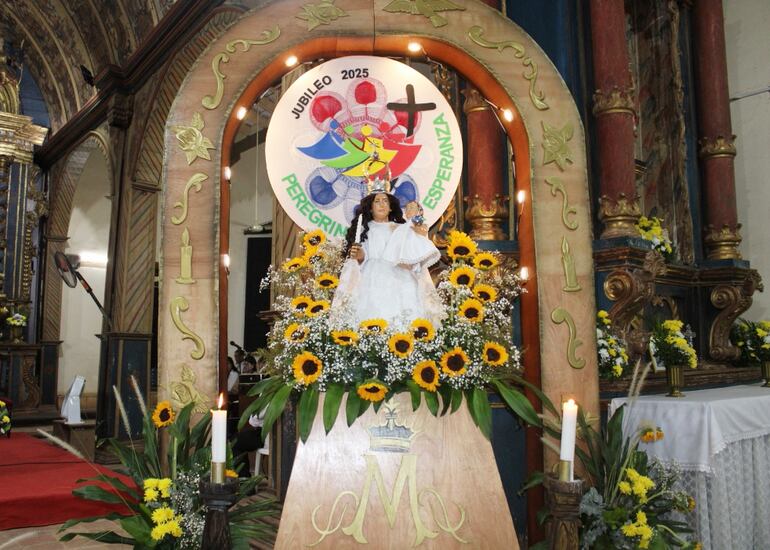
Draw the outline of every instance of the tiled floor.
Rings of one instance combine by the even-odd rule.
[[[42,527],[37,527],[0,531],[0,550],[16,550],[22,548],[26,550],[63,549],[84,549],[109,548],[113,549],[132,548],[127,545],[108,545],[82,537],[78,537],[66,543],[60,542],[59,537],[63,534],[58,532],[60,525],[53,525]],[[99,520],[92,523],[84,523],[78,526],[74,530],[85,532],[97,532],[107,530],[116,530],[116,524],[106,520]]]

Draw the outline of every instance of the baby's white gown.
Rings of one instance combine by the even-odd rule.
[[[354,260],[347,260],[341,272],[339,285],[332,306],[333,311],[343,305],[349,308],[356,324],[367,319],[385,319],[390,326],[403,329],[415,318],[427,318],[435,324],[440,323],[442,310],[440,300],[427,269],[440,259],[440,252],[428,238],[415,232],[411,221],[404,224],[370,221],[367,238],[362,244],[366,259],[360,265]]]

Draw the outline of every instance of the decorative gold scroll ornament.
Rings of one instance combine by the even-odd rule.
[[[256,40],[238,39],[228,42],[225,47],[225,52],[218,53],[213,59],[211,64],[212,70],[216,79],[216,92],[212,95],[206,95],[202,100],[202,106],[207,109],[212,110],[217,108],[222,100],[224,89],[224,80],[226,76],[220,69],[220,63],[228,63],[230,59],[230,54],[236,53],[236,46],[240,45],[243,52],[247,52],[253,45],[265,45],[277,40],[281,33],[280,29],[277,25],[271,29],[262,31],[260,38]]]
[[[561,245],[562,253],[562,262],[566,283],[562,290],[566,292],[576,292],[582,290],[582,289],[577,280],[574,258],[571,252],[567,238],[563,236]]]
[[[544,150],[543,165],[555,162],[560,170],[564,171],[567,163],[572,164],[573,161],[568,143],[572,138],[574,133],[572,125],[568,122],[563,128],[558,129],[549,125],[544,121],[542,122],[543,134],[543,141],[542,146]]]
[[[561,307],[557,307],[552,311],[551,318],[555,324],[560,324],[566,322],[569,329],[569,338],[567,352],[567,356],[568,362],[572,368],[581,369],[584,367],[586,362],[584,358],[577,358],[575,349],[583,344],[581,340],[577,338],[577,330],[573,318],[567,310]]]
[[[185,297],[177,296],[171,300],[170,307],[170,311],[174,325],[183,335],[182,340],[192,340],[195,346],[190,355],[193,359],[198,360],[202,359],[205,354],[205,347],[202,339],[185,325],[181,318],[181,312],[189,310],[189,304]]]
[[[577,214],[577,207],[569,205],[567,192],[563,182],[560,178],[554,177],[548,177],[544,180],[550,187],[551,194],[555,197],[557,192],[561,192],[563,201],[562,208],[562,223],[570,230],[576,230],[579,225],[577,220],[570,220],[568,216]]]
[[[388,5],[383,8],[383,11],[394,13],[405,13],[413,15],[420,15],[429,19],[435,28],[445,26],[448,22],[446,18],[436,12],[449,11],[463,11],[467,8],[454,3],[449,0],[393,0]]]
[[[311,31],[320,25],[328,25],[339,18],[348,16],[347,12],[333,4],[335,0],[323,0],[317,4],[307,4],[303,6],[302,12],[295,17],[308,23],[308,31]]]
[[[187,364],[181,363],[181,381],[170,381],[171,396],[178,408],[180,409],[192,402],[195,403],[193,410],[198,413],[207,413],[210,407],[211,400],[196,387],[196,376],[193,370]]]
[[[515,52],[514,57],[518,59],[522,59],[522,65],[530,70],[521,74],[529,83],[529,97],[536,109],[541,110],[546,110],[550,108],[545,100],[545,96],[542,90],[536,92],[536,84],[538,73],[538,66],[531,56],[526,56],[526,49],[519,43],[511,40],[494,42],[486,39],[482,37],[484,31],[482,27],[478,26],[473,26],[468,32],[469,38],[478,45],[485,48],[495,48],[501,53],[507,48],[512,48]]]
[[[178,141],[179,147],[186,155],[187,164],[190,165],[197,158],[202,158],[210,161],[211,159],[208,149],[215,149],[214,145],[207,137],[203,136],[202,131],[204,127],[204,122],[200,113],[194,112],[190,126],[172,126],[171,129],[174,133]]]
[[[182,211],[179,217],[172,216],[171,219],[172,224],[179,225],[183,223],[186,219],[188,211],[189,190],[194,187],[196,192],[200,192],[202,182],[209,178],[205,173],[195,173],[188,181],[183,192],[182,200],[175,203],[173,208],[181,208]]]

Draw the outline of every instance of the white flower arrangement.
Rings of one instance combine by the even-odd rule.
[[[605,379],[618,378],[622,376],[627,370],[629,363],[629,358],[626,349],[626,345],[624,340],[614,333],[612,329],[612,324],[608,314],[605,310],[600,310],[597,314],[597,324],[596,329],[599,370],[600,377]]]

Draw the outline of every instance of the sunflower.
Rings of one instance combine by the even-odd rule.
[[[337,287],[339,283],[339,279],[333,275],[328,273],[324,273],[315,278],[315,286],[319,288],[326,289],[331,289]]]
[[[369,320],[362,321],[359,326],[364,332],[375,333],[381,333],[385,331],[388,325],[387,321],[383,319],[367,319]]]
[[[307,266],[307,260],[301,257],[296,257],[285,261],[282,265],[281,269],[285,272],[293,273]]]
[[[160,401],[157,405],[152,415],[152,419],[156,427],[159,428],[167,426],[173,423],[175,414],[169,401]]]
[[[356,344],[359,338],[358,334],[356,332],[349,330],[342,330],[340,331],[332,331],[331,335],[335,343],[342,346],[348,346]]]
[[[235,471],[231,469],[226,469],[225,472],[225,477],[232,478],[236,478],[238,477],[238,473]]]
[[[284,340],[294,343],[300,343],[304,341],[307,337],[309,333],[308,327],[301,325],[297,323],[291,323],[287,328],[284,333]]]
[[[422,341],[429,341],[433,339],[435,335],[435,330],[431,322],[426,319],[418,318],[413,321],[410,326],[412,330],[412,334],[415,339]]]
[[[303,258],[312,264],[325,260],[328,257],[325,253],[315,248],[310,248],[305,251]]]
[[[485,302],[492,302],[496,300],[497,296],[497,292],[495,288],[490,285],[482,284],[477,284],[473,289],[473,293],[480,301]]]
[[[323,369],[323,365],[320,359],[308,351],[305,351],[296,356],[293,362],[293,370],[296,381],[306,386],[316,381],[320,376]]]
[[[315,317],[325,312],[330,308],[330,303],[326,300],[321,300],[317,301],[313,301],[304,312],[310,317]]]
[[[414,339],[411,333],[397,333],[390,337],[388,341],[388,347],[391,353],[401,358],[406,358],[411,354],[414,348]]]
[[[303,314],[309,306],[313,301],[310,297],[305,295],[301,295],[294,298],[291,302],[291,306],[295,313]]]
[[[467,298],[460,306],[458,312],[460,317],[470,322],[480,322],[484,316],[483,304],[479,300],[472,298]]]
[[[473,261],[473,265],[477,268],[483,270],[488,270],[493,268],[499,265],[499,261],[496,256],[492,253],[488,252],[480,252],[474,256]]]
[[[387,393],[388,389],[383,383],[376,379],[372,379],[365,382],[357,387],[357,394],[362,399],[373,402],[378,402],[384,399]]]
[[[429,360],[419,362],[415,365],[412,376],[413,380],[421,387],[431,392],[435,392],[439,382],[439,373],[435,361]]]
[[[505,364],[508,360],[509,357],[506,348],[501,344],[491,341],[487,341],[484,345],[482,353],[482,358],[485,363],[492,366],[499,366]]]
[[[477,247],[476,243],[464,232],[456,231],[451,231],[449,234],[447,253],[453,260],[462,259],[467,259],[475,254]]]
[[[469,360],[467,354],[458,346],[443,354],[441,361],[441,366],[444,373],[451,377],[462,375],[466,372]]]
[[[309,249],[316,249],[322,244],[326,241],[326,237],[323,231],[319,229],[315,230],[305,234],[303,238],[303,246],[306,250]]]
[[[461,266],[452,270],[449,276],[449,280],[453,286],[457,287],[464,286],[471,287],[475,280],[475,273],[472,268],[465,266]]]

